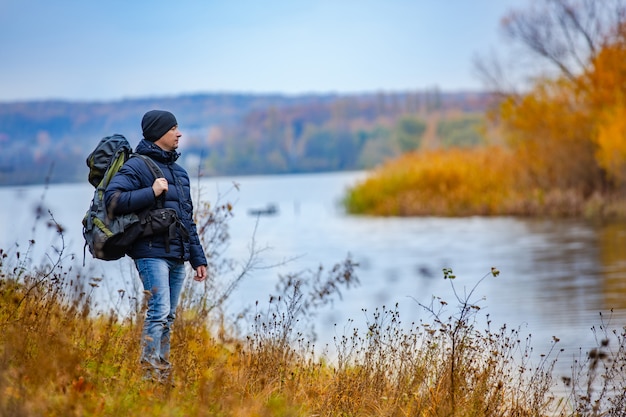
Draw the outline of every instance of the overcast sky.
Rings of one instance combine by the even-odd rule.
[[[181,0],[173,1],[147,0],[0,0],[0,101],[40,99],[103,100],[209,92],[282,93],[286,94],[415,90],[437,87],[444,91],[475,90],[484,87],[474,70],[472,60],[477,54],[488,55],[492,50],[501,51],[508,46],[499,30],[500,18],[513,7],[527,7],[529,0]]]

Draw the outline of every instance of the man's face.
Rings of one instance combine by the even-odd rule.
[[[177,149],[179,145],[179,139],[182,135],[179,130],[177,125],[175,125],[160,138],[156,141],[154,143],[162,149],[168,151],[173,151]]]

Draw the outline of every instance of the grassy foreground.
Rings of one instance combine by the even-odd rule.
[[[396,310],[383,308],[372,313],[365,335],[356,330],[335,340],[336,359],[332,361],[314,353],[313,347],[299,331],[298,312],[307,311],[296,275],[288,279],[281,295],[254,314],[248,334],[230,336],[226,326],[214,326],[203,311],[182,302],[173,338],[172,357],[175,367],[175,387],[142,381],[138,363],[142,308],[121,317],[117,312],[93,312],[91,296],[99,282],[57,265],[27,271],[2,251],[0,280],[0,416],[322,416],[612,416],[625,415],[626,393],[622,369],[626,364],[624,334],[614,334],[602,340],[597,349],[575,364],[572,380],[565,381],[570,393],[561,399],[552,395],[552,370],[558,355],[557,339],[552,352],[534,357],[529,341],[512,328],[491,329],[488,321],[481,325],[479,303],[472,302],[473,290],[464,298],[458,298],[451,304],[436,298],[430,306],[419,306],[430,313],[432,323],[403,324]],[[444,270],[444,277],[454,285],[452,270]],[[497,279],[498,271],[494,269],[482,279]],[[333,271],[344,277],[347,270],[340,268]]]

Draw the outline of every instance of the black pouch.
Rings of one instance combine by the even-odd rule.
[[[143,229],[143,237],[163,235],[164,237],[166,252],[170,252],[170,241],[176,238],[177,234],[176,233],[179,226],[182,227],[182,224],[179,220],[176,211],[170,208],[158,208],[147,211],[145,217],[142,216],[141,221]]]
[[[167,233],[171,239],[176,237],[176,227],[179,222],[178,216],[175,210],[171,208],[156,208],[147,211],[140,217],[140,221],[142,224],[143,233],[142,234],[144,237],[149,236],[165,234]]]

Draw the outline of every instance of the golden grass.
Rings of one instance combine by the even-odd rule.
[[[616,195],[586,195],[582,190],[556,188],[547,190],[532,186],[524,177],[526,173],[513,153],[499,146],[489,146],[464,149],[459,148],[419,151],[407,154],[382,166],[349,190],[344,199],[344,205],[349,213],[382,216],[462,216],[481,215],[552,216],[567,217],[572,216],[612,218],[626,218],[626,201]]]
[[[174,332],[172,349],[176,387],[142,380],[138,362],[142,311],[134,311],[121,318],[114,312],[92,312],[90,296],[99,283],[64,270],[60,264],[32,272],[22,267],[10,268],[4,252],[0,280],[0,416],[402,416],[546,416],[556,410],[560,416],[591,415],[575,413],[591,403],[578,400],[560,403],[551,396],[553,359],[549,355],[534,357],[528,343],[514,328],[491,329],[487,322],[480,326],[479,305],[471,301],[472,292],[449,312],[446,301],[434,299],[431,306],[416,306],[429,312],[433,321],[404,326],[396,309],[379,309],[371,313],[365,334],[355,331],[336,340],[337,360],[332,362],[314,353],[312,346],[298,330],[296,322],[307,318],[297,312],[309,312],[300,282],[293,276],[283,282],[283,293],[270,302],[266,310],[253,316],[250,333],[234,337],[221,328],[218,339],[212,332],[206,316],[193,308],[181,308]],[[353,264],[330,271],[346,283]],[[621,337],[617,356],[611,358],[613,365],[624,365]],[[454,280],[452,271],[444,270],[444,278]],[[610,409],[616,403],[605,400],[602,404]],[[496,269],[484,278],[496,279]],[[320,287],[330,291],[329,281]]]
[[[512,158],[506,151],[497,147],[487,148],[457,149],[424,151],[408,154],[383,166],[351,190],[346,198],[346,204],[350,213],[395,216],[428,215],[459,216],[477,214],[496,214],[502,211],[503,204],[512,198],[514,173],[510,168]]]

